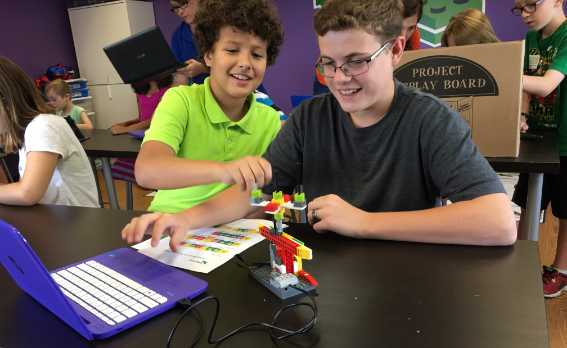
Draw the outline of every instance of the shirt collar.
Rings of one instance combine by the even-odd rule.
[[[256,100],[254,95],[252,92],[248,97],[248,103],[250,104],[247,112],[242,119],[236,122],[232,121],[223,111],[214,97],[210,87],[210,78],[208,77],[204,80],[205,94],[205,109],[206,115],[211,123],[216,124],[222,124],[226,127],[233,125],[240,127],[245,132],[249,134],[254,133],[257,126],[253,119],[256,107]]]

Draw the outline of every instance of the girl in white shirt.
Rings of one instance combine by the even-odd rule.
[[[97,191],[93,172],[84,150],[65,120],[61,117],[53,115],[53,111],[44,101],[32,81],[16,64],[4,57],[0,57],[0,145],[7,154],[19,150],[20,162],[19,161],[20,181],[15,183],[0,185],[0,203],[14,205],[33,205],[37,203],[94,207],[98,207]]]

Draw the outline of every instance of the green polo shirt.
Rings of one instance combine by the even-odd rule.
[[[231,121],[222,110],[211,92],[209,78],[202,85],[180,86],[169,89],[163,97],[155,112],[149,130],[145,133],[144,141],[158,141],[169,145],[178,157],[196,160],[208,160],[224,162],[231,161],[250,155],[262,155],[276,136],[280,128],[279,114],[272,108],[257,102],[252,94],[249,97],[250,107],[245,116],[237,122]],[[149,211],[173,213],[187,209],[209,199],[230,186],[221,182],[178,189],[159,190],[149,207]]]

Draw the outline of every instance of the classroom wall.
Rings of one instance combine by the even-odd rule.
[[[2,15],[0,22],[0,56],[5,56],[17,63],[26,72],[32,77],[36,77],[44,73],[47,66],[60,63],[66,64],[76,68],[77,64],[69,21],[66,9],[67,0],[29,1],[0,0],[0,7]]]
[[[0,0],[0,7],[4,15],[0,25],[0,54],[8,57],[16,62],[29,74],[34,77],[43,74],[47,66],[58,63],[63,63],[77,67],[71,32],[66,7],[67,0],[28,1]],[[275,0],[285,31],[285,40],[276,64],[268,69],[265,80],[265,85],[275,102],[288,112],[291,108],[289,98],[292,94],[307,95],[311,94],[312,88],[313,68],[318,55],[315,35],[313,31],[313,0]],[[502,1],[486,0],[486,12],[491,19],[498,36],[503,40],[518,40],[523,38],[526,30],[519,17],[512,16],[509,10],[513,3],[512,0]],[[161,28],[168,41],[181,21],[170,11],[168,0],[154,0],[154,7],[157,25]]]

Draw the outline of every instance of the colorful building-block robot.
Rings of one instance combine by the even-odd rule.
[[[280,191],[274,192],[271,201],[264,200],[261,190],[252,190],[251,205],[264,207],[266,213],[273,215],[274,227],[260,226],[260,233],[269,241],[270,267],[258,268],[253,271],[253,276],[265,286],[280,298],[285,299],[299,295],[304,291],[312,291],[317,287],[318,283],[311,275],[302,269],[302,260],[312,260],[312,250],[304,245],[304,243],[283,232],[284,228],[283,221],[285,209],[304,211],[306,207],[305,197],[304,193],[297,193],[292,196],[285,195]]]

